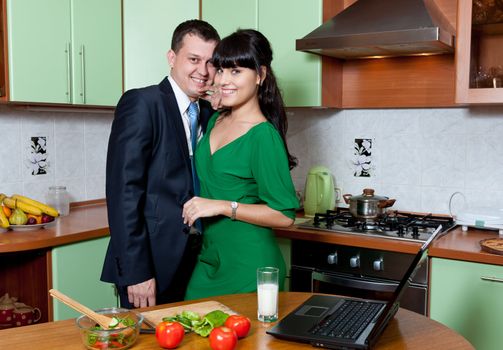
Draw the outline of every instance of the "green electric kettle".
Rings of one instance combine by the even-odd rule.
[[[304,196],[304,211],[306,216],[314,216],[315,213],[324,213],[328,210],[333,210],[335,207],[335,189],[333,176],[328,168],[321,166],[314,166],[309,171],[306,180]]]

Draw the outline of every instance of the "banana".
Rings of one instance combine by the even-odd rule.
[[[3,204],[12,209],[16,209],[17,208],[21,210],[26,213],[36,215],[42,215],[43,211],[39,208],[33,205],[27,203],[23,201],[11,197],[7,197],[3,199]]]
[[[2,209],[0,205],[0,227],[4,228],[8,228],[10,225],[9,221]],[[1,199],[1,194],[0,197]]]
[[[32,199],[25,196],[17,195],[19,194],[15,194],[11,196],[13,197],[11,198],[16,199],[20,202],[23,202],[27,204],[35,207],[41,210],[41,212],[54,217],[58,217],[59,215],[58,211],[54,208],[50,206]],[[33,214],[36,215],[38,214]]]

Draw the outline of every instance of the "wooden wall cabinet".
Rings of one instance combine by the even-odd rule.
[[[476,0],[458,0],[458,23],[456,53],[456,102],[466,104],[503,104],[503,5],[502,1]]]
[[[347,108],[404,108],[451,107],[455,106],[455,62],[453,53],[444,55],[397,57],[392,58],[372,59],[340,60],[328,57],[323,58],[322,73],[323,91],[323,105],[328,107]],[[456,0],[433,0],[432,3],[445,18],[445,24],[452,28],[456,28]],[[328,20],[355,2],[355,0],[323,0],[323,7],[324,22]]]

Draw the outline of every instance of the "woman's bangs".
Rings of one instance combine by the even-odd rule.
[[[217,68],[233,68],[240,67],[249,68],[255,70],[257,69],[254,58],[250,53],[246,52],[246,48],[241,47],[232,45],[219,45],[215,51],[213,55],[212,60],[213,65]]]

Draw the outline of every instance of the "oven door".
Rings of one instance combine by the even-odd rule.
[[[334,294],[344,296],[386,301],[391,299],[392,295],[398,284],[398,282],[338,274],[316,271],[312,271],[311,278],[311,291],[317,293]],[[400,301],[400,306],[415,312],[426,315],[427,295],[427,290],[426,286],[411,284],[405,291]]]

